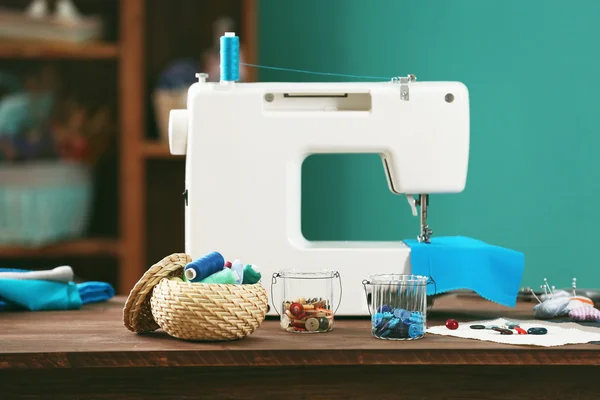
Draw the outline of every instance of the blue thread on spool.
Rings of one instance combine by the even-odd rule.
[[[238,81],[240,76],[239,72],[240,58],[240,46],[239,37],[235,36],[235,33],[231,32],[226,32],[220,39],[220,65],[221,81]]]
[[[223,256],[219,253],[214,251],[186,265],[184,269],[184,275],[187,280],[191,282],[198,282],[203,280],[209,276],[220,271],[224,268],[225,261]]]

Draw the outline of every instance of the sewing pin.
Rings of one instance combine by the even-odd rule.
[[[536,295],[533,290],[534,289],[530,289],[531,293],[536,300],[540,303],[542,303],[541,301]]]
[[[572,289],[573,297],[577,296],[576,295],[576,278],[573,278],[572,287],[573,291]]]

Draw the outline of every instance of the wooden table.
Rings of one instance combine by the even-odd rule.
[[[174,339],[161,332],[138,336],[126,330],[121,321],[123,297],[106,303],[86,306],[81,311],[0,313],[0,398],[55,399],[109,398],[130,399],[332,399],[343,398],[394,399],[599,399],[600,393],[595,383],[600,371],[600,346],[591,344],[550,348],[513,346],[430,335],[418,341],[400,342],[379,340],[371,337],[368,320],[337,320],[335,330],[327,334],[299,335],[282,332],[276,320],[267,320],[253,335],[240,341],[220,343],[193,343]],[[531,303],[521,303],[513,310],[477,298],[450,296],[437,300],[428,324],[439,324],[451,317],[461,321],[501,317],[531,318]]]

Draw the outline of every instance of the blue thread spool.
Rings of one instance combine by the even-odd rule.
[[[214,251],[186,265],[184,269],[184,275],[187,280],[193,282],[197,282],[201,281],[207,277],[222,270],[224,267],[225,262],[224,257],[219,253]]]
[[[220,39],[220,73],[221,75],[220,80],[224,82],[233,81],[239,81],[240,46],[239,37],[235,36],[235,32],[226,32]]]

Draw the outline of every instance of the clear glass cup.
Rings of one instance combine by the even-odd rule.
[[[334,327],[334,315],[341,300],[341,278],[338,271],[328,270],[311,271],[292,269],[273,273],[271,289],[271,300],[276,312],[280,315],[280,321],[281,327],[284,331],[296,333],[322,333],[331,331]],[[273,288],[278,279],[282,281],[281,290],[281,308],[276,307],[273,297]],[[334,281],[337,277],[339,284],[339,299],[335,311],[333,311]]]
[[[362,281],[366,292],[368,286],[371,294],[369,309],[371,316],[371,331],[373,336],[379,339],[390,340],[414,340],[422,338],[425,334],[427,307],[427,286],[430,282],[429,278],[424,276],[401,274],[382,274],[371,276],[369,280]]]

